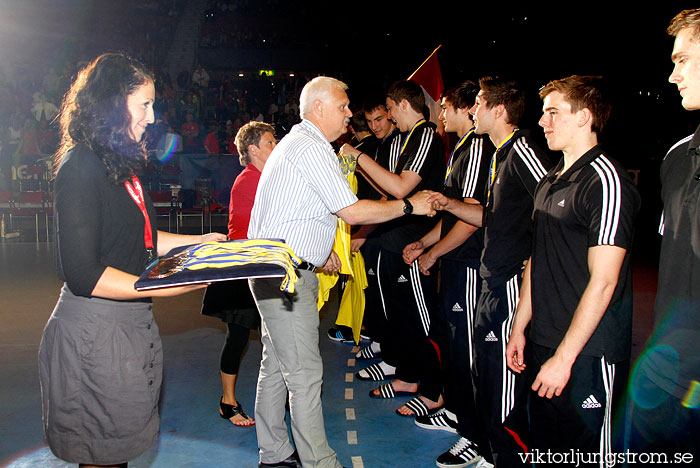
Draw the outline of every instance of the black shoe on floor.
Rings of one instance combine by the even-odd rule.
[[[466,438],[460,437],[457,443],[449,450],[438,457],[436,461],[437,468],[471,468],[484,467],[488,466],[483,458],[479,455],[477,446]]]
[[[302,466],[298,455],[295,450],[288,458],[279,462],[273,463],[266,463],[258,462],[258,468],[302,468]]]
[[[425,429],[436,430],[440,430],[457,434],[457,419],[455,415],[443,407],[442,409],[432,414],[421,416],[417,416],[414,421],[417,426]]]

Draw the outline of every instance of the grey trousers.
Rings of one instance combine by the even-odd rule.
[[[300,270],[294,293],[288,294],[280,291],[280,278],[249,279],[249,284],[261,316],[262,359],[258,378],[255,408],[256,429],[261,463],[274,463],[283,460],[292,454],[294,449],[289,440],[285,417],[285,406],[288,394],[293,440],[304,468],[342,468],[327,441],[321,402],[321,392],[323,368],[319,348],[319,316],[317,308],[318,280],[314,272]]]

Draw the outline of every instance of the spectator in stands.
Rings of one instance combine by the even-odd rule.
[[[172,88],[172,80],[170,75],[169,70],[167,67],[163,67],[158,75],[159,81],[162,85]]]
[[[195,117],[198,119],[203,116],[204,105],[204,93],[202,89],[199,84],[195,83],[194,82],[190,90],[190,94],[192,95],[192,100],[195,110]]]
[[[234,124],[231,120],[227,120],[225,126],[225,131],[223,137],[223,148],[230,154],[234,154],[233,150],[235,147],[235,138],[236,132],[234,128]]]
[[[181,70],[178,74],[176,80],[177,85],[180,90],[184,90],[188,88],[191,84],[191,76],[188,72],[188,70]]]
[[[220,154],[220,148],[219,144],[218,135],[219,126],[217,122],[214,121],[209,124],[209,132],[206,137],[204,143],[204,148],[208,154]]]
[[[36,127],[36,122],[30,117],[25,118],[20,145],[17,152],[18,158],[15,162],[16,164],[32,164],[37,160],[41,152]]]
[[[215,117],[218,121],[224,121],[228,119],[228,115],[226,97],[221,90],[216,95],[214,107]]]
[[[279,108],[276,101],[277,101],[277,93],[273,94],[272,99],[268,108],[267,115],[268,113],[268,120],[269,122],[274,124],[278,120],[278,116]]]
[[[56,72],[55,68],[49,67],[47,73],[43,79],[43,88],[47,96],[50,100],[55,98],[57,95],[59,87],[59,82],[60,76]]]
[[[181,133],[184,139],[183,144],[183,148],[184,152],[196,153],[201,150],[200,139],[199,141],[200,133],[199,125],[195,122],[193,112],[188,112],[186,115],[186,120],[181,127]]]
[[[284,111],[285,114],[292,114],[297,115],[299,110],[298,106],[295,99],[294,100],[294,96],[290,95],[288,96],[287,97],[287,103],[285,104]]]
[[[204,89],[208,88],[210,78],[208,72],[200,65],[202,64],[197,64],[193,73],[192,78],[192,83],[197,84]]]
[[[225,94],[226,109],[228,118],[233,118],[239,113],[240,107],[237,99],[235,95],[236,91],[234,88],[234,90]]]
[[[42,154],[53,154],[56,150],[56,143],[57,145],[56,135],[54,131],[50,126],[46,119],[39,120],[37,131],[37,139],[39,146],[39,152]]]
[[[177,118],[181,121],[186,121],[188,113],[192,113],[193,117],[197,116],[197,109],[194,97],[190,91],[186,91],[182,99],[179,100],[177,106]]]
[[[35,92],[33,95],[32,113],[35,118],[37,122],[44,118],[49,121],[53,120],[58,113],[58,109],[56,105],[46,99],[46,97],[43,93],[39,92]]]

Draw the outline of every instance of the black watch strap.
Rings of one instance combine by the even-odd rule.
[[[404,198],[403,200],[404,204],[404,208],[403,209],[404,215],[411,215],[413,212],[413,206],[407,198]]]

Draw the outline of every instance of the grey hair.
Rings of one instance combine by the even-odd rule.
[[[300,111],[300,116],[302,119],[311,112],[313,104],[316,100],[324,101],[329,95],[332,88],[337,88],[343,91],[347,90],[348,88],[347,84],[335,78],[323,76],[318,76],[307,83],[303,88],[300,95],[300,103],[299,107]]]

